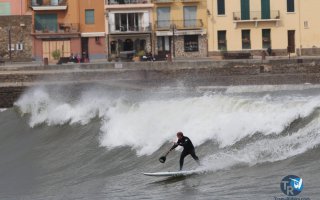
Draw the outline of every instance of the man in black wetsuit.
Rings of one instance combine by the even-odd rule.
[[[178,132],[177,134],[178,140],[172,147],[170,150],[171,151],[177,147],[179,145],[184,147],[184,148],[181,154],[180,159],[180,169],[181,171],[183,167],[184,159],[185,157],[190,154],[196,162],[200,165],[199,159],[196,155],[195,153],[195,149],[191,141],[188,137],[184,136],[182,132]]]

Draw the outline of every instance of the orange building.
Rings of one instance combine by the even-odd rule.
[[[53,53],[57,50],[59,51],[61,57],[69,57],[71,54],[80,56],[83,61],[98,59],[104,59],[106,54],[105,51],[105,33],[104,10],[104,0],[29,0],[29,4],[33,11],[33,28],[32,35],[34,39],[34,45],[33,54],[36,60],[40,60],[47,58],[53,61]]]
[[[0,16],[7,15],[5,16],[12,15],[30,15],[31,13],[32,12],[28,12],[27,4],[26,0],[0,0]]]

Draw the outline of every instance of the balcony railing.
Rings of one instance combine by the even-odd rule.
[[[176,1],[177,0],[153,0],[154,3],[172,3]]]
[[[80,31],[80,25],[77,23],[60,23],[56,25],[58,26],[49,26],[47,27],[44,25],[41,27],[32,26],[34,27],[34,34],[66,34],[79,33]]]
[[[153,0],[154,3],[172,3],[176,2],[189,3],[194,3],[202,1],[200,0]]]
[[[192,3],[196,2],[200,2],[202,0],[179,0],[184,3],[190,3],[188,2]]]
[[[109,23],[109,32],[112,33],[131,33],[150,32],[152,31],[151,24],[150,24],[147,26],[141,26],[143,25],[135,26],[121,26]]]
[[[245,21],[271,21],[280,20],[280,11],[278,10],[274,10],[269,13],[264,13],[260,11],[252,11],[247,14],[244,16],[241,15],[241,12],[234,12],[233,15],[233,20],[238,22]]]
[[[200,19],[196,19],[192,20],[158,20],[155,25],[157,30],[168,30],[173,28],[178,29],[199,29],[203,28],[204,25],[202,20]]]
[[[105,0],[105,4],[110,5],[126,4],[144,4],[149,3],[152,1],[150,0]]]
[[[29,0],[29,4],[31,8],[32,7],[33,10],[66,10],[67,8],[67,0]]]

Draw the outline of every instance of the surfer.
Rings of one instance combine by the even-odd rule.
[[[184,159],[186,156],[190,154],[196,162],[200,165],[199,159],[195,153],[195,149],[191,141],[188,137],[184,136],[182,132],[178,132],[177,135],[178,141],[174,143],[174,144],[170,150],[171,151],[177,147],[178,145],[183,146],[184,149],[183,150],[180,157],[180,171],[181,171],[183,167]]]

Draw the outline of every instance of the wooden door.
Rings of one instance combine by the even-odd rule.
[[[288,30],[288,53],[295,53],[295,30]]]
[[[53,55],[52,57],[52,52],[59,50],[60,52],[60,57],[69,57],[71,53],[70,46],[70,40],[61,40],[57,41],[43,41],[42,44],[43,54],[43,58],[47,58],[50,60],[54,60]]]

